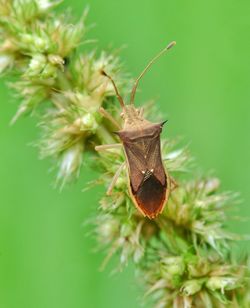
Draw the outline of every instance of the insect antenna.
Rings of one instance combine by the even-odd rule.
[[[123,109],[125,108],[125,105],[123,100],[120,94],[119,93],[114,81],[111,76],[110,76],[103,70],[102,69],[101,74],[108,78],[111,82],[113,86],[118,100],[119,100],[120,104]]]
[[[170,43],[161,51],[152,59],[144,69],[137,79],[136,80],[134,84],[133,88],[131,92],[130,100],[130,104],[134,104],[135,92],[136,94],[137,87],[140,80],[148,70],[154,62],[166,52],[174,46],[177,44],[175,43],[177,42],[173,41]]]

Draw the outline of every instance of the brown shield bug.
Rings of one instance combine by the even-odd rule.
[[[126,162],[129,179],[129,189],[131,197],[135,205],[141,213],[151,219],[155,218],[158,214],[162,212],[168,200],[171,188],[171,179],[164,167],[161,156],[160,135],[165,122],[159,123],[152,123],[144,118],[142,108],[135,108],[134,101],[137,87],[140,80],[155,61],[164,53],[177,43],[172,42],[151,60],[136,80],[132,89],[130,99],[130,104],[125,104],[112,78],[104,71],[101,72],[105,76],[112,82],[116,95],[122,108],[122,116],[124,123],[122,130],[119,125],[108,112],[101,108],[100,112],[117,126],[120,130],[116,133],[123,144],[102,145],[96,147],[96,150],[103,150],[115,147],[123,146],[126,158]],[[113,188],[125,164],[124,162],[118,169],[108,189],[107,194],[111,194]]]

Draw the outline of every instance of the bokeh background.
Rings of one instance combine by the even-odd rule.
[[[79,17],[85,6],[90,4],[89,24],[97,24],[88,34],[89,38],[97,38],[99,48],[127,46],[120,54],[127,70],[133,76],[137,76],[150,58],[171,40],[177,40],[177,46],[157,63],[145,77],[140,87],[141,91],[137,96],[138,103],[154,97],[165,118],[170,119],[164,133],[169,136],[183,136],[183,143],[189,143],[190,150],[195,157],[200,170],[207,172],[211,170],[222,179],[222,189],[239,191],[243,202],[238,207],[237,215],[250,218],[250,137],[250,2],[242,0],[179,1],[159,0],[142,1],[92,0],[85,2],[81,0],[65,0],[58,10],[60,12],[71,6],[73,15]],[[0,308],[85,308],[140,307],[140,292],[134,278],[133,269],[131,265],[122,273],[113,276],[109,274],[116,260],[103,273],[98,270],[104,255],[100,253],[95,253],[95,240],[83,223],[95,215],[98,200],[103,190],[80,192],[87,182],[93,176],[86,166],[79,181],[61,192],[53,188],[53,174],[49,173],[50,165],[49,161],[38,161],[37,150],[29,145],[37,138],[39,133],[34,119],[28,118],[19,120],[15,126],[10,127],[9,123],[16,109],[17,103],[13,98],[11,92],[1,80],[0,89],[1,96],[0,113]],[[229,222],[229,229],[242,233],[249,233],[249,222]],[[242,253],[248,249],[249,243],[245,242],[240,247]]]

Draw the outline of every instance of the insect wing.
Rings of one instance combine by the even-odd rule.
[[[144,137],[134,138],[133,141],[124,140],[123,143],[129,167],[130,186],[132,195],[136,205],[142,213],[150,218],[156,217],[162,210],[168,195],[168,183],[161,157],[160,138],[160,130],[159,133]]]

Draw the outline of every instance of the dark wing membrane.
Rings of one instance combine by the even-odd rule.
[[[151,218],[151,219],[156,217],[162,210],[166,199],[166,189],[167,189],[166,185],[162,185],[158,179],[152,174],[150,177],[145,180],[139,188],[137,192],[134,193],[134,197],[138,206],[147,217]]]

